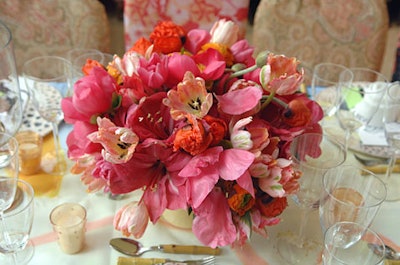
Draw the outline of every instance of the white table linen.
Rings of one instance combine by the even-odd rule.
[[[117,258],[122,255],[110,247],[108,243],[111,238],[122,236],[120,232],[115,230],[112,225],[112,218],[117,209],[124,204],[140,196],[140,192],[136,192],[121,200],[111,200],[106,194],[90,194],[86,192],[86,188],[80,181],[80,176],[67,173],[63,178],[59,194],[53,198],[43,196],[35,198],[35,214],[31,237],[35,244],[35,253],[29,265],[41,265],[54,264],[58,265],[81,264],[108,265],[117,264]],[[50,211],[57,205],[64,202],[77,202],[86,207],[88,224],[86,235],[86,245],[81,252],[71,255],[63,253],[58,246],[49,220]],[[268,228],[269,238],[263,238],[254,232],[250,242],[256,252],[271,265],[284,264],[277,252],[275,245],[277,237],[290,231],[297,234],[297,227],[299,220],[298,209],[289,198],[289,206],[282,216],[282,221],[279,225]],[[161,223],[154,225],[150,223],[144,235],[139,241],[145,246],[149,246],[161,244],[200,244],[191,232],[171,227]],[[372,226],[375,231],[400,245],[400,214],[400,202],[384,202]],[[314,211],[310,217],[310,222],[307,226],[307,235],[322,242],[322,235],[318,218],[318,211]],[[217,258],[217,265],[237,265],[241,264],[234,252],[228,247],[224,247],[222,255]],[[196,256],[184,255],[174,255],[155,252],[147,252],[141,257],[165,257],[177,259],[193,258]],[[61,141],[64,145],[63,147],[66,151],[65,138],[72,126],[63,124],[60,131]],[[358,163],[350,155],[348,163]]]

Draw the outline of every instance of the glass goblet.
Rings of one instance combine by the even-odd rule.
[[[10,31],[7,26],[0,21],[0,132],[5,132],[12,137],[18,130],[22,121],[22,105],[21,96],[17,73],[12,42],[12,36]],[[7,140],[4,137],[3,140]]]
[[[357,265],[361,264],[368,265],[378,265],[383,263],[385,246],[381,238],[372,230],[357,223],[351,222],[338,222],[328,228],[324,235],[324,248],[322,256],[323,265]],[[362,236],[360,239],[354,242],[352,235],[354,234],[361,234]],[[375,247],[384,251],[374,251]],[[374,247],[370,247],[372,243]]]
[[[67,60],[61,57],[53,56],[43,56],[33,58],[24,63],[23,68],[23,74],[26,85],[30,93],[32,102],[35,108],[39,113],[41,117],[52,124],[54,143],[54,155],[47,157],[55,157],[53,163],[47,163],[54,167],[44,168],[44,171],[58,175],[60,175],[65,171],[66,161],[59,142],[58,125],[63,119],[63,113],[61,107],[61,101],[71,89],[72,85],[71,69],[71,63]]]
[[[353,78],[353,73],[346,67],[342,65],[333,63],[320,63],[315,66],[313,71],[312,78],[311,89],[313,98],[322,108],[324,112],[324,118],[333,116],[335,114],[339,99],[339,90],[342,83],[350,83]]]
[[[387,187],[387,201],[396,201],[400,200],[400,176],[398,172],[394,172],[394,168],[398,159],[400,156],[400,82],[395,82],[388,88],[386,98],[385,107],[385,111],[383,117],[384,128],[385,136],[390,148],[391,155],[385,177],[384,176],[384,181]]]
[[[4,211],[9,208],[12,203],[13,202],[17,183],[19,166],[18,165],[18,144],[17,140],[13,137],[5,133],[0,133],[0,143],[2,143],[0,146],[0,222],[1,222]]]
[[[346,150],[348,150],[350,140],[353,133],[362,130],[369,132],[377,129],[382,128],[382,111],[381,102],[386,91],[389,85],[389,83],[385,76],[373,70],[365,68],[351,68],[353,75],[353,81],[349,83],[343,83],[340,88],[340,98],[336,113],[337,118],[341,127],[345,132],[344,142]]]
[[[338,222],[348,221],[358,223],[365,227],[369,227],[374,219],[379,209],[386,197],[386,186],[380,178],[368,170],[351,165],[342,165],[342,166],[330,169],[324,175],[322,179],[323,188],[322,190],[319,208],[320,222],[323,232],[329,227]],[[352,235],[355,242],[361,237],[362,233]]]
[[[306,228],[311,212],[318,208],[322,184],[322,177],[327,170],[342,165],[346,159],[346,153],[343,146],[326,135],[315,133],[305,133],[294,138],[290,146],[290,151],[293,163],[293,169],[301,174],[299,181],[300,188],[292,198],[300,210],[299,230],[295,237],[282,237],[278,242],[277,248],[280,255],[288,264],[316,264],[320,251],[320,243],[312,240],[306,237]]]
[[[0,257],[0,264],[14,264],[16,265],[27,264],[33,255],[34,249],[33,245],[29,239],[33,221],[34,203],[34,190],[30,184],[22,180],[18,180],[15,198],[10,208],[5,211],[3,220],[3,224],[0,228],[1,231],[0,236],[0,253],[5,254]]]

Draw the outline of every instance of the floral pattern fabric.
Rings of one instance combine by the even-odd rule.
[[[29,59],[35,56],[48,55],[56,55],[63,56],[70,50],[74,48],[92,48],[100,50],[104,52],[109,52],[110,46],[110,35],[107,15],[104,7],[99,0],[54,0],[50,1],[36,0],[19,0],[15,1],[0,1],[0,19],[11,29],[13,36],[13,40],[18,70],[20,71],[24,62]]]
[[[312,70],[315,64],[322,62],[332,62],[344,65],[348,67],[365,67],[379,71],[383,60],[389,21],[385,0],[302,0],[285,0],[277,1],[261,0],[255,15],[253,35],[253,44],[259,52],[267,48],[273,52],[295,57],[302,61],[304,67]]]
[[[208,0],[145,0],[124,0],[124,17],[125,47],[127,51],[136,40],[143,36],[148,36],[152,31],[157,22],[162,21],[170,20],[177,24],[181,25],[186,31],[196,28],[200,28],[209,30],[217,19],[222,18],[230,19],[240,26],[244,36],[247,20],[249,0],[226,0],[222,1]]]

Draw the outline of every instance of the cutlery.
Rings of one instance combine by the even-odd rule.
[[[377,158],[367,157],[356,154],[354,154],[354,156],[364,167],[366,169],[376,174],[385,174],[387,170],[387,167],[389,162],[389,158]],[[395,165],[393,169],[393,172],[398,173],[400,172],[400,167],[399,160],[398,160]]]
[[[160,258],[149,258],[127,257],[118,257],[118,261],[117,265],[167,265],[171,264],[171,265],[175,264],[184,265],[214,265],[215,263],[215,258],[214,256],[210,256],[202,259],[192,260],[187,260],[179,261],[170,259]]]
[[[400,265],[400,252],[398,252],[391,247],[387,245],[385,245],[385,249],[383,250],[381,246],[373,243],[369,243],[368,245],[377,255],[381,255],[384,250],[385,258],[385,259],[393,261],[399,261],[399,263],[395,262]],[[391,264],[395,264],[395,263],[390,263]]]
[[[163,244],[162,245],[147,247],[143,247],[141,243],[135,240],[127,238],[112,238],[109,243],[116,250],[124,254],[131,256],[139,256],[144,253],[148,251],[158,251],[166,253],[183,254],[211,255],[219,255],[222,249],[218,248],[213,248],[204,246],[188,245]]]

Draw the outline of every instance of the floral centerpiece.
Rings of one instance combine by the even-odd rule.
[[[125,194],[139,189],[143,191],[140,201],[128,203],[117,212],[114,219],[114,227],[128,236],[141,237],[149,222],[157,222],[165,210],[185,209],[194,215],[192,229],[194,234],[203,244],[214,247],[246,242],[253,230],[267,236],[266,227],[280,223],[279,216],[287,206],[287,196],[297,191],[300,174],[293,169],[287,147],[294,137],[307,131],[322,131],[318,123],[323,115],[320,106],[299,91],[304,72],[296,59],[264,52],[253,58],[254,50],[245,39],[239,39],[239,27],[230,21],[218,20],[210,31],[196,29],[186,32],[179,26],[167,21],[161,22],[156,26],[148,39],[142,37],[121,57],[115,56],[112,62],[105,66],[89,59],[83,70],[86,75],[74,84],[73,96],[62,100],[62,106],[66,122],[73,124],[73,129],[67,139],[68,157],[76,162],[72,172],[81,175],[81,179],[91,192],[101,190],[115,194]]]

